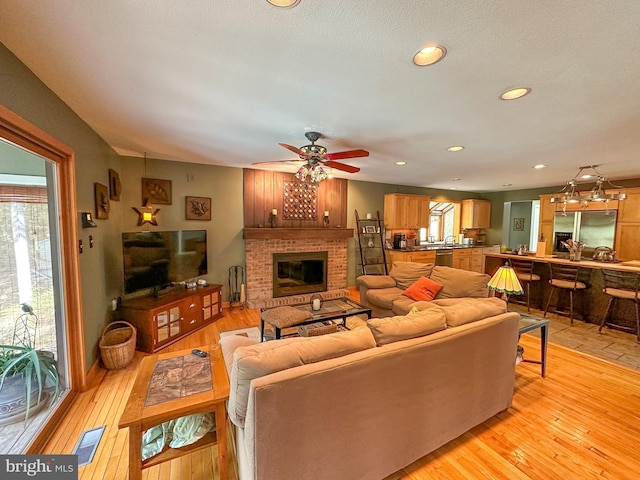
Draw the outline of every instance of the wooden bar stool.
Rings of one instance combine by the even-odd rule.
[[[570,299],[570,318],[571,324],[573,324],[574,302],[574,292],[579,291],[584,291],[587,287],[585,283],[579,281],[578,277],[581,269],[579,265],[571,265],[555,263],[549,263],[550,275],[549,283],[552,287],[543,316],[546,317],[553,294],[556,289],[564,289],[569,291]],[[586,320],[584,305],[584,295],[582,298],[582,315],[583,321]]]
[[[527,312],[530,313],[530,284],[533,282],[540,282],[540,276],[533,273],[534,260],[515,258],[509,260],[510,263],[515,272],[517,277],[520,282],[526,284],[526,296]]]
[[[602,268],[601,270],[604,282],[603,292],[611,297],[598,331],[600,332],[605,325],[628,331],[633,331],[633,327],[629,327],[606,321],[612,309],[615,300],[629,300],[635,303],[635,308],[636,324],[635,331],[637,339],[640,343],[640,324],[639,301],[640,273],[614,270]]]

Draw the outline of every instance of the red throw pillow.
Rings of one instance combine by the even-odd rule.
[[[405,290],[402,294],[416,301],[432,301],[443,287],[444,286],[426,277],[422,276]]]

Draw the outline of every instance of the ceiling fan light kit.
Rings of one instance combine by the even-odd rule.
[[[292,160],[256,162],[252,164],[294,163],[305,162],[295,173],[296,178],[302,182],[307,181],[307,176],[312,183],[318,183],[328,178],[332,178],[333,174],[332,169],[340,170],[349,173],[356,173],[361,169],[335,160],[363,157],[369,156],[369,152],[365,150],[359,149],[333,153],[328,153],[327,148],[321,145],[316,145],[315,142],[323,136],[317,132],[306,132],[305,137],[312,143],[299,148],[283,143],[279,143],[280,146],[298,155],[300,159]],[[330,173],[328,174],[325,168],[329,169]]]

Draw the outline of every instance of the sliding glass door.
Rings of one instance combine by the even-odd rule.
[[[0,394],[0,453],[22,453],[68,389],[68,367],[61,270],[56,179],[56,164],[22,148],[0,139],[0,267],[0,368],[3,378]],[[25,372],[40,370],[42,375],[25,376]]]

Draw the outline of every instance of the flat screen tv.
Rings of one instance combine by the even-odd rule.
[[[126,232],[122,234],[124,270],[124,277],[125,293],[130,293],[144,289],[167,286],[171,284],[193,279],[199,276],[207,274],[207,241],[206,230],[183,230],[174,231]]]

